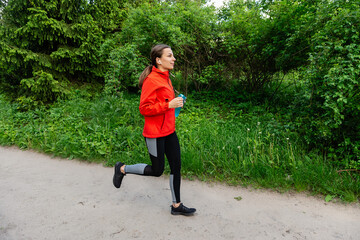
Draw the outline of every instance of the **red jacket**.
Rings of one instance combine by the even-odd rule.
[[[151,72],[143,82],[141,95],[139,108],[140,112],[145,118],[145,122],[143,132],[144,137],[152,138],[156,138],[163,137],[169,135],[175,131],[175,108],[169,108],[169,102],[175,98],[173,87],[171,81],[169,77],[169,71],[162,72],[154,66]]]

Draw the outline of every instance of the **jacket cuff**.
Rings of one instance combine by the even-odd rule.
[[[162,108],[163,108],[164,111],[166,111],[170,109],[169,106],[169,102],[165,102],[165,103]]]

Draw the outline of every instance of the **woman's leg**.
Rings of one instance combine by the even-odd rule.
[[[181,203],[180,196],[181,172],[181,166],[180,147],[178,139],[175,132],[168,136],[160,138],[155,139],[145,138],[146,143],[151,160],[152,165],[142,164],[129,165],[125,165],[120,162],[117,163],[115,167],[115,172],[113,180],[115,187],[119,188],[123,177],[126,173],[143,175],[152,176],[161,176],[164,170],[164,162],[165,154],[168,159],[171,172],[170,173],[170,189],[171,189],[173,205],[171,207],[171,214],[176,215],[192,215],[196,212],[196,208],[187,208]]]
[[[130,174],[134,174],[150,176],[157,176],[157,177],[161,176],[164,170],[164,148],[165,139],[164,137],[162,138],[145,138],[146,143],[152,164],[152,165],[143,164],[143,163],[132,165],[124,165],[122,168],[122,172],[125,174],[129,173]]]
[[[181,164],[180,147],[179,143],[178,138],[175,132],[174,133],[170,135],[165,138],[165,153],[169,163],[170,169],[170,187],[172,194],[172,198],[173,204],[181,203],[180,196],[181,174]]]
[[[125,165],[121,167],[122,174],[134,174],[150,176],[161,176],[164,170],[165,157],[164,154],[165,154],[168,160],[171,172],[170,173],[170,187],[172,195],[172,202],[177,205],[181,202],[180,197],[181,171],[181,166],[180,147],[178,139],[175,132],[165,137],[157,138],[145,138],[146,143],[152,164],[153,165],[141,164],[143,163],[132,165]]]
[[[145,138],[146,143],[152,164],[152,165],[143,164],[127,165],[122,166],[122,172],[125,174],[134,174],[150,176],[161,176],[164,170],[165,157],[164,155],[165,153],[169,163],[171,172],[170,173],[170,187],[172,195],[172,200],[174,204],[181,203],[180,196],[181,172],[181,168],[180,147],[178,139],[175,132],[169,136],[158,138]]]
[[[165,146],[165,153],[167,158],[169,162],[171,172],[170,175],[170,186],[172,194],[173,199],[173,203],[171,207],[171,214],[176,215],[188,215],[186,216],[192,215],[196,212],[196,208],[189,208],[185,206],[181,203],[180,196],[181,172],[181,160],[180,147],[178,139],[176,133],[174,133],[166,137]]]
[[[165,138],[145,138],[146,144],[147,145],[152,165],[143,164],[143,163],[132,165],[126,165],[121,162],[117,162],[114,168],[113,184],[116,188],[120,188],[123,178],[127,173],[132,174],[144,175],[149,176],[161,176],[164,170],[164,154],[165,148],[164,146]]]

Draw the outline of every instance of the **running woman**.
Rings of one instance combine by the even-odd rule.
[[[152,164],[149,165],[141,163],[133,165],[126,165],[121,162],[116,162],[113,183],[116,188],[120,188],[123,178],[127,174],[134,174],[159,177],[163,174],[165,162],[165,154],[169,163],[170,169],[170,186],[172,197],[171,214],[176,215],[193,215],[197,209],[187,207],[182,204],[180,198],[181,168],[180,145],[175,130],[175,108],[184,106],[182,97],[176,97],[173,88],[169,75],[169,71],[173,69],[176,60],[170,46],[164,44],[160,44],[153,47],[150,54],[151,61],[151,65],[146,67],[139,78],[139,85],[142,90],[141,95],[139,108],[140,112],[145,118],[143,133]]]

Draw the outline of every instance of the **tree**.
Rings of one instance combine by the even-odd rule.
[[[234,0],[229,5],[222,9],[220,25],[223,32],[223,40],[221,44],[226,63],[229,67],[229,71],[233,72],[235,78],[238,78],[242,86],[249,91],[258,91],[262,89],[264,85],[272,81],[274,74],[281,72],[286,73],[307,63],[311,31],[298,31],[307,23],[307,19],[303,19],[304,15],[315,12],[317,2],[299,1],[295,2],[283,0],[265,1],[256,1]]]
[[[105,60],[99,57],[99,48],[108,34],[118,29],[125,16],[125,9],[123,1],[112,0],[102,1],[72,0],[56,0],[52,1],[40,0],[31,1],[21,0],[10,0],[4,8],[1,22],[0,37],[0,67],[0,89],[8,95],[11,99],[15,99],[25,107],[29,107],[49,103],[66,94],[68,83],[103,82]]]

